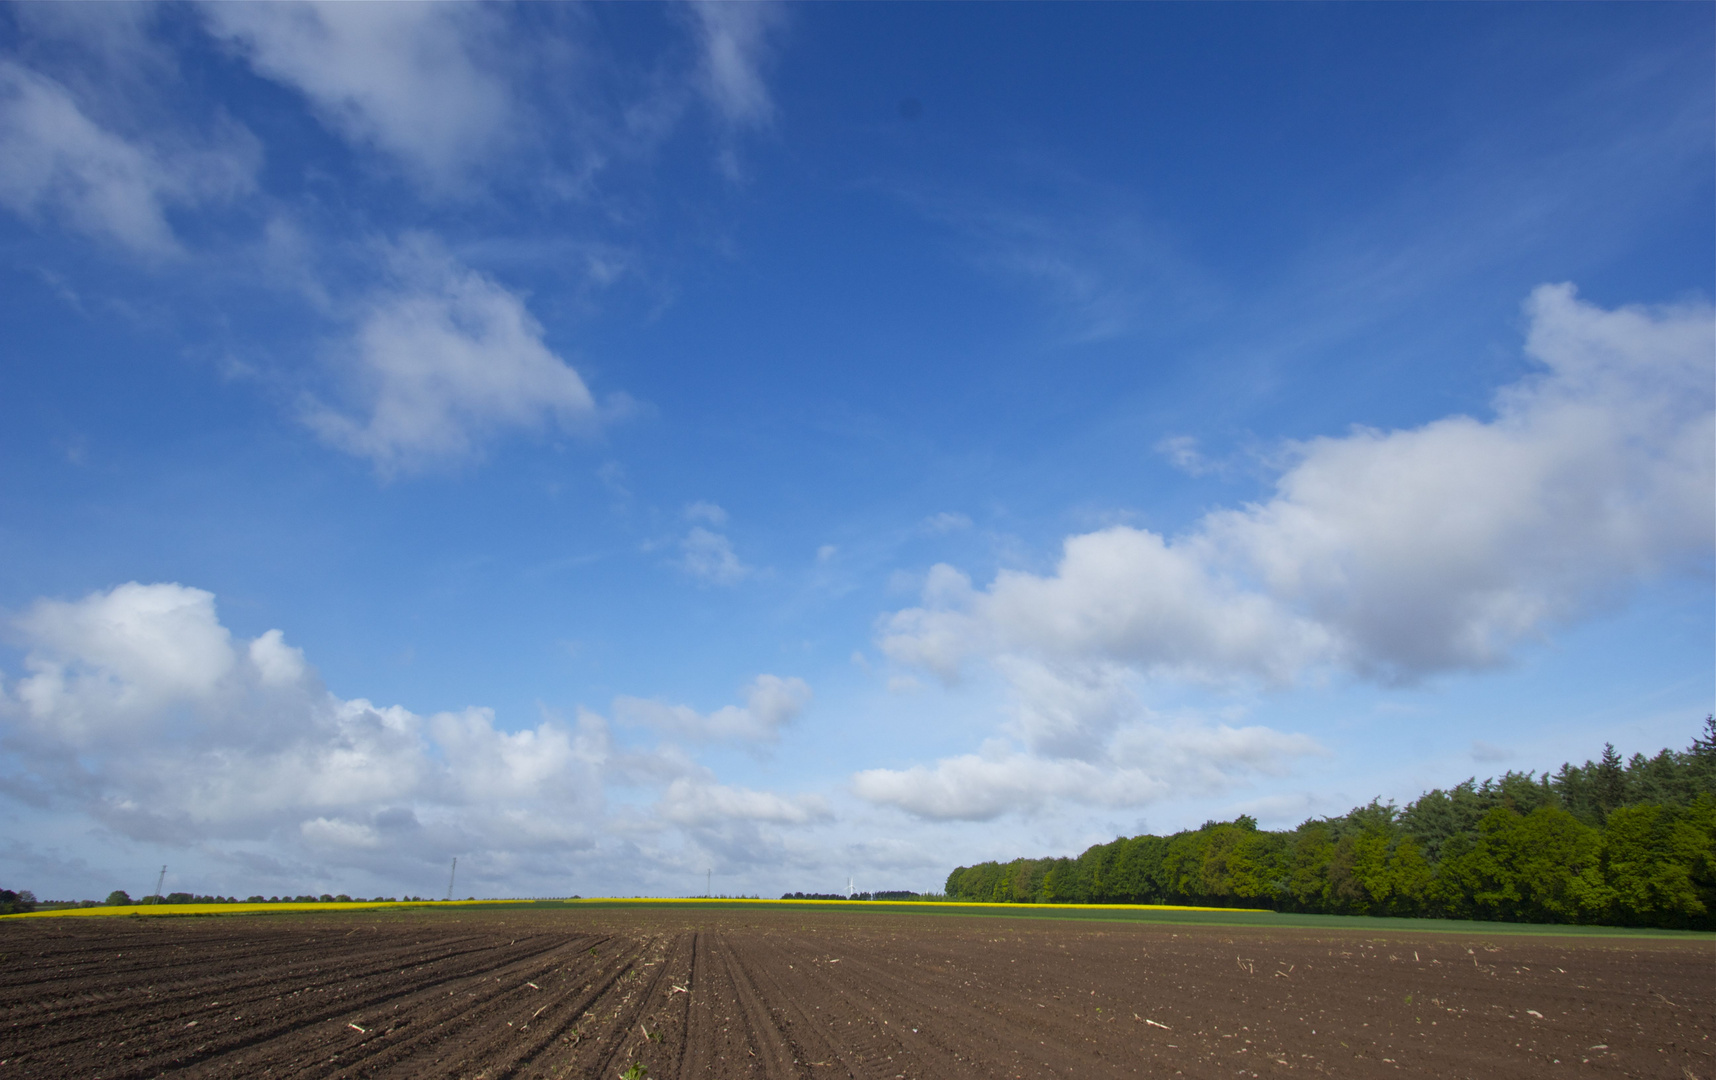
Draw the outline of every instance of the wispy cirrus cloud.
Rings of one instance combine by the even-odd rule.
[[[59,221],[76,231],[150,257],[170,256],[183,250],[168,211],[228,201],[252,190],[261,156],[256,140],[236,124],[222,123],[213,136],[199,139],[178,131],[126,132],[104,122],[65,84],[14,61],[0,59],[0,204],[25,218]]]
[[[456,464],[478,455],[488,441],[509,430],[592,430],[598,421],[598,407],[581,375],[545,345],[543,327],[530,315],[521,298],[489,277],[462,264],[430,237],[415,234],[384,252],[389,281],[361,306],[351,336],[336,347],[332,360],[345,404],[337,406],[315,400],[306,408],[305,421],[332,446],[371,460],[384,476]]]
[[[702,49],[700,76],[704,94],[724,121],[736,127],[765,127],[774,117],[775,106],[761,71],[768,59],[770,32],[779,24],[783,13],[772,3],[733,4],[699,1],[690,5],[697,21]]]
[[[201,9],[209,31],[240,53],[259,74],[301,92],[327,125],[355,145],[377,149],[400,163],[432,189],[451,190],[461,187],[484,161],[521,136],[520,106],[505,75],[506,27],[487,8],[413,3],[375,5],[312,2],[292,5],[207,4]]]
[[[949,231],[955,255],[990,277],[1023,286],[1040,302],[1060,336],[1074,342],[1103,341],[1200,320],[1217,311],[1227,295],[1212,273],[1188,256],[1168,223],[1140,202],[1136,193],[1114,191],[1040,163],[1015,163],[1017,178],[1030,186],[1030,195],[1015,195],[1003,190],[961,190],[916,180],[883,186],[906,206]]]
[[[716,163],[730,180],[742,178],[735,137],[739,132],[766,128],[773,122],[776,106],[762,74],[772,52],[770,37],[783,21],[783,8],[768,2],[736,4],[697,0],[692,5],[701,51],[697,86],[725,129]]]
[[[702,584],[732,587],[750,576],[755,570],[739,558],[729,537],[718,530],[726,524],[729,516],[724,509],[711,502],[700,501],[687,505],[683,517],[694,523],[677,543],[679,557],[673,562],[681,570]]]

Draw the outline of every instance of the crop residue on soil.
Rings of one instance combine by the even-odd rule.
[[[1266,1076],[1295,1072],[1344,1076],[1604,1076],[1716,1077],[1716,984],[1710,940],[1573,939],[1392,932],[1385,935],[878,914],[640,909],[636,911],[427,911],[182,920],[21,920],[0,927],[0,1077],[318,1076],[323,1077],[809,1077]]]

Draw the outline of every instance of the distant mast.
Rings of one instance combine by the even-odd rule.
[[[456,874],[457,859],[455,856],[452,860],[449,879],[449,883],[446,896],[447,901],[451,901],[453,893],[454,881]]]

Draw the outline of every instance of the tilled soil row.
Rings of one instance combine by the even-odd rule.
[[[1502,1077],[1580,1074],[1716,1080],[1716,988],[1712,942],[1338,933],[767,909],[739,912],[645,909],[625,912],[520,910],[167,919],[14,920],[0,925],[0,1077],[370,1077],[833,1078],[1284,1075]]]

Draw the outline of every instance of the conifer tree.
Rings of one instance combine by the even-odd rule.
[[[1596,770],[1596,795],[1601,812],[1605,818],[1610,812],[1624,804],[1626,791],[1626,777],[1621,758],[1612,743],[1605,743],[1604,751]]]

